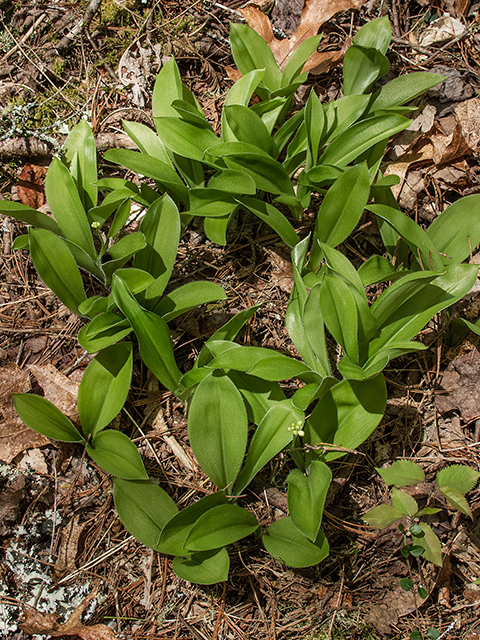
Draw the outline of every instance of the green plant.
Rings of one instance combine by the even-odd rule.
[[[407,530],[402,522],[398,526],[404,538],[404,545],[401,551],[404,558],[421,556],[427,560],[438,566],[442,566],[442,554],[440,541],[432,529],[427,523],[418,520],[423,516],[435,515],[442,509],[428,506],[433,498],[433,493],[428,497],[427,506],[420,508],[417,502],[409,493],[402,491],[403,487],[412,486],[425,481],[424,469],[412,461],[400,460],[384,469],[376,469],[388,485],[393,485],[391,496],[392,505],[382,504],[368,511],[363,517],[369,524],[382,529],[402,519],[407,518]],[[474,488],[480,476],[478,472],[464,465],[457,464],[446,467],[437,473],[436,482],[439,491],[446,499],[452,508],[472,517],[471,511],[464,495]],[[407,578],[403,587],[412,588]],[[425,598],[426,594],[420,593],[421,597]],[[409,537],[412,543],[406,542]]]
[[[295,467],[287,477],[289,516],[271,524],[262,537],[265,549],[293,568],[318,564],[330,551],[321,524],[331,473],[328,463],[361,445],[377,427],[385,411],[387,393],[383,370],[392,358],[426,347],[414,339],[433,316],[462,298],[475,283],[479,267],[465,263],[470,246],[480,243],[480,196],[469,196],[450,207],[425,231],[399,211],[390,189],[393,180],[383,178],[378,169],[389,137],[408,126],[405,104],[443,78],[422,73],[403,76],[370,93],[372,84],[389,70],[385,55],[391,36],[386,18],[367,23],[358,33],[344,63],[344,98],[324,106],[312,91],[304,108],[289,118],[292,94],[305,77],[300,70],[320,38],[305,42],[282,72],[261,38],[247,27],[232,25],[232,51],[243,76],[228,92],[222,114],[222,136],[217,137],[192,93],[181,83],[178,67],[173,59],[162,68],[154,88],[153,109],[157,133],[138,123],[123,123],[140,152],[114,149],[105,156],[155,181],[156,189],[119,179],[97,179],[94,138],[86,122],[80,123],[68,136],[62,161],[55,158],[47,175],[47,196],[54,219],[17,203],[1,202],[0,211],[35,227],[15,242],[16,248],[29,248],[39,275],[67,307],[91,320],[80,331],[79,342],[88,352],[100,351],[85,372],[79,395],[80,431],[45,399],[17,394],[14,403],[23,422],[48,436],[84,444],[92,458],[114,477],[114,505],[127,529],[146,546],[174,556],[173,568],[182,579],[208,584],[228,579],[229,564],[227,546],[260,530],[255,516],[238,504],[252,479],[273,458],[286,449]],[[286,313],[286,325],[300,360],[266,348],[241,346],[234,339],[259,307],[241,311],[206,341],[191,371],[181,372],[175,360],[168,322],[196,305],[225,298],[224,290],[212,283],[192,283],[163,295],[172,272],[182,230],[196,214],[204,218],[206,235],[215,242],[225,244],[228,222],[241,207],[252,212],[272,227],[292,250],[294,285]],[[131,345],[120,341],[133,332],[145,364],[161,383],[187,405],[189,441],[198,462],[218,490],[180,511],[162,488],[148,479],[135,446],[122,434],[105,428],[124,403],[131,370]],[[366,207],[376,216],[387,255],[373,255],[357,269],[339,248],[358,225]],[[313,196],[322,198],[313,232],[302,240],[279,207],[286,205],[299,218]],[[123,235],[133,200],[146,210],[138,232]],[[86,296],[81,272],[87,271],[103,285],[105,295]],[[371,305],[365,287],[382,281],[385,290]],[[327,346],[328,330],[342,355],[335,360]],[[288,398],[279,384],[288,379],[297,388]],[[109,192],[98,205],[98,188]],[[254,91],[262,102],[249,106]],[[89,407],[85,399],[92,392],[96,399]],[[111,396],[107,409],[100,401]]]

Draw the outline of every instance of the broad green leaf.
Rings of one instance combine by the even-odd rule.
[[[315,165],[317,160],[320,143],[322,139],[324,129],[325,121],[324,109],[319,99],[314,90],[311,90],[305,108],[305,128],[308,148],[307,149],[306,170]]]
[[[132,293],[135,294],[142,292],[154,282],[154,278],[150,273],[140,269],[131,267],[133,268],[124,268],[116,270],[116,275],[124,281]]]
[[[237,208],[230,208],[230,212],[228,214],[221,217],[208,217],[204,219],[204,228],[207,238],[212,242],[221,245],[226,245],[227,241],[226,236],[228,227],[236,209]],[[227,206],[224,207],[228,210]]]
[[[133,171],[161,183],[164,187],[172,192],[184,202],[188,202],[188,190],[181,178],[173,168],[152,156],[142,153],[125,149],[110,149],[104,154],[104,158],[109,161],[124,166]]]
[[[19,417],[28,427],[41,434],[53,439],[66,442],[85,442],[84,438],[69,419],[54,405],[43,397],[30,394],[21,394],[13,393],[15,409]]]
[[[246,106],[237,105],[224,106],[225,119],[228,124],[228,128],[232,133],[235,140],[252,144],[269,154],[273,156],[273,142],[267,129],[259,116]]]
[[[467,258],[480,242],[480,194],[474,194],[459,199],[451,205],[434,220],[426,232],[440,252],[444,254],[443,259],[444,264],[460,263]]]
[[[227,299],[227,295],[221,286],[213,282],[205,281],[194,281],[186,284],[176,289],[162,299],[155,308],[155,313],[159,314],[168,322],[189,310],[206,303]]]
[[[322,318],[330,332],[351,360],[356,362],[358,358],[358,323],[357,310],[354,297],[347,284],[337,277],[326,275],[321,286],[320,293],[320,307]]]
[[[325,164],[342,167],[347,165],[358,157],[365,151],[373,147],[379,142],[386,140],[408,127],[412,121],[400,115],[393,114],[374,117],[358,122],[343,132],[333,140],[321,157],[318,164]]]
[[[78,408],[80,419],[84,433],[93,436],[109,424],[121,410],[127,397],[130,386],[133,364],[132,343],[124,342],[109,347],[101,351],[88,365],[83,375],[78,392]]]
[[[258,347],[242,346],[232,343],[231,348],[217,356],[207,365],[211,368],[216,369],[233,369],[239,371],[243,371],[262,378],[266,380],[278,381],[293,377],[298,377],[311,372],[310,368],[302,362],[279,353],[272,350]],[[211,347],[215,345],[210,342]]]
[[[323,515],[325,501],[332,477],[331,471],[327,465],[320,461],[312,461],[308,470],[308,474],[304,475],[299,469],[292,470],[287,478],[288,488],[288,510],[293,523],[301,533],[313,542],[317,539]]]
[[[322,38],[323,34],[320,34],[309,38],[300,43],[292,52],[287,61],[283,70],[282,77],[281,86],[286,87],[296,80],[310,56],[315,52]]]
[[[229,194],[248,195],[256,195],[256,187],[255,182],[251,176],[245,172],[228,169],[223,170],[218,172],[211,178],[208,187],[212,189],[225,192]]]
[[[416,73],[410,73],[397,77],[385,84],[377,91],[373,95],[373,100],[369,108],[369,112],[380,111],[386,108],[393,107],[405,104],[422,94],[434,86],[445,80],[445,76],[438,75],[428,72],[418,72]]]
[[[375,254],[366,260],[358,269],[358,274],[361,278],[364,286],[367,286],[388,280],[392,281],[407,274],[409,272],[397,272],[393,264],[385,257]]]
[[[382,374],[377,377],[362,381],[350,380],[343,380],[334,386],[320,399],[305,426],[306,435],[304,440],[312,445],[323,443],[328,443],[341,448],[354,449],[366,440],[378,425],[385,411],[387,394],[385,380]],[[322,458],[326,461],[330,461],[342,456],[345,452],[339,451],[327,451]]]
[[[303,359],[322,375],[327,376],[331,373],[325,333],[325,324],[321,312],[320,301],[322,283],[317,283],[311,289],[303,306],[303,315],[301,309],[301,301],[293,297],[296,292],[292,290],[292,296],[287,308],[286,323],[288,332]]]
[[[445,274],[435,275],[435,272],[424,272],[408,275],[393,283],[377,300],[371,308],[377,327],[380,331],[379,336],[370,343],[369,350],[370,355],[395,342],[403,342],[416,336],[435,314],[458,301],[473,287],[477,277],[478,265],[460,264],[445,267]]]
[[[218,192],[219,195],[217,199],[207,200],[199,206],[192,207],[187,213],[193,216],[199,216],[207,218],[220,218],[224,219],[230,217],[238,207],[238,205],[232,196],[228,196],[223,192]]]
[[[281,400],[277,399],[264,414],[263,419],[259,422],[249,446],[245,464],[234,486],[234,493],[238,495],[242,492],[264,465],[275,456],[291,442],[293,434],[289,428],[293,427],[298,430],[302,429],[305,418],[304,413],[293,406],[291,400]]]
[[[196,521],[205,513],[214,507],[227,503],[226,497],[224,492],[216,492],[202,498],[193,504],[177,513],[165,526],[162,531],[158,545],[158,550],[162,553],[173,555],[185,555],[189,553],[189,549],[184,545]]]
[[[28,233],[16,237],[13,243],[12,248],[14,251],[18,250],[29,249],[29,238]]]
[[[183,89],[179,70],[175,60],[172,56],[162,67],[156,78],[152,98],[152,109],[154,118],[166,116],[176,116],[178,112],[171,106],[174,100],[183,98]]]
[[[209,156],[216,158],[222,158],[226,164],[228,168],[246,173],[252,177],[258,189],[275,194],[286,194],[295,195],[290,177],[281,164],[259,148],[245,142],[228,142],[220,145],[209,150]]]
[[[251,98],[257,87],[263,78],[265,71],[263,68],[256,68],[251,71],[243,75],[229,90],[225,99],[225,106],[238,105],[248,106]],[[223,120],[222,122],[222,130],[223,128]]]
[[[242,395],[246,404],[248,419],[258,425],[272,406],[276,406],[279,401],[285,400],[285,395],[277,382],[263,380],[259,378],[245,373],[234,371],[230,371],[228,375]]]
[[[424,548],[425,550],[422,556],[425,559],[440,567],[442,566],[442,553],[440,541],[429,525],[425,523],[419,523],[424,535],[420,537],[412,535],[412,540],[413,544]]]
[[[156,549],[163,528],[171,518],[179,512],[174,502],[166,492],[153,482],[144,480],[134,481],[115,478],[113,486],[113,493],[116,510],[122,522],[127,529],[136,539],[150,548]]]
[[[90,443],[86,447],[87,452],[98,465],[108,473],[116,477],[128,480],[137,480],[148,479],[148,475],[145,469],[140,455],[134,443],[123,433],[113,430],[99,431],[93,437]]]
[[[442,270],[443,262],[439,254],[439,250],[426,232],[409,217],[397,209],[383,205],[368,205],[367,208],[377,216],[386,221],[408,245],[414,257],[420,264],[423,270]]]
[[[78,341],[83,348],[90,353],[94,353],[110,346],[118,342],[132,332],[132,327],[126,318],[115,313],[106,311],[95,317],[90,323],[83,326],[78,335]]]
[[[225,548],[194,553],[185,557],[175,557],[172,563],[172,569],[179,578],[194,583],[208,585],[226,581],[228,577],[230,563],[228,554]]]
[[[145,125],[137,122],[131,122],[123,121],[123,127],[128,136],[132,139],[142,152],[156,158],[165,164],[173,167],[169,156],[163,144],[154,131]]]
[[[388,72],[390,68],[390,64],[386,56],[377,49],[359,45],[353,44],[346,52],[343,65],[343,76],[344,80],[342,89],[345,96],[350,95],[357,95],[366,93],[377,80]]]
[[[419,509],[417,503],[414,498],[405,492],[393,487],[391,495],[392,505],[397,509],[403,514],[412,517],[416,515]]]
[[[126,223],[130,215],[131,211],[131,200],[126,198],[120,205],[117,210],[107,235],[108,238],[113,238],[119,233]]]
[[[237,198],[238,202],[253,213],[274,230],[288,246],[293,247],[300,241],[294,229],[282,213],[273,206],[265,202],[252,198],[247,197]]]
[[[41,278],[67,308],[76,313],[78,312],[78,307],[86,298],[81,276],[73,256],[65,242],[51,231],[43,229],[35,229],[29,228],[29,244],[32,260],[38,273]]]
[[[273,138],[278,154],[280,154],[284,147],[291,138],[302,123],[304,119],[304,110],[302,109],[291,117],[274,133]]]
[[[165,194],[150,206],[141,222],[139,230],[145,235],[146,247],[137,253],[132,265],[149,273],[155,278],[155,282],[140,297],[140,301],[147,308],[153,308],[163,293],[170,278],[177,253],[181,229],[180,215],[177,207],[169,195]]]
[[[230,41],[232,54],[237,67],[243,75],[257,69],[265,69],[263,78],[263,82],[269,91],[274,91],[282,86],[282,74],[270,48],[263,38],[251,28],[246,25],[230,23]]]
[[[388,16],[384,16],[377,19],[371,20],[361,27],[354,37],[353,44],[378,49],[381,53],[386,54],[391,40],[391,31],[390,22]]]
[[[97,167],[96,148],[94,136],[91,128],[86,120],[82,119],[70,132],[65,141],[63,149],[62,161],[69,169],[72,163],[74,155],[76,154],[76,161],[77,175],[73,176],[76,182],[79,195],[86,212],[97,204],[97,194],[98,190],[96,185],[97,177]]]
[[[399,487],[409,486],[424,482],[425,476],[423,470],[419,465],[412,461],[406,460],[397,460],[388,467],[383,469],[377,467],[376,470],[381,476],[387,485],[394,485],[398,488]]]
[[[312,542],[301,533],[294,525],[292,519],[287,517],[275,522],[268,528],[266,533],[262,538],[263,544],[268,552],[289,566],[299,568],[312,566],[318,564],[329,555],[329,544],[324,534],[321,530],[316,541]]]
[[[251,534],[258,529],[259,525],[254,514],[234,504],[226,504],[213,507],[200,516],[193,526],[185,542],[185,546],[191,550],[196,551],[204,551],[231,544]]]
[[[36,228],[45,229],[51,231],[57,235],[62,236],[63,234],[58,224],[52,218],[41,212],[20,203],[6,200],[0,200],[0,214],[12,217]]]
[[[188,433],[192,449],[201,467],[219,489],[225,488],[231,493],[231,485],[237,476],[244,456],[247,442],[248,423],[246,409],[240,393],[234,384],[227,376],[214,373],[201,381],[196,390],[190,405],[188,417]]]
[[[45,192],[50,209],[55,219],[65,236],[84,250],[92,258],[96,258],[96,251],[94,245],[89,222],[75,183],[67,168],[58,158],[53,158],[45,179]]]
[[[203,112],[196,107],[198,106],[190,104],[188,101],[181,99],[177,99],[172,102],[172,106],[180,117],[185,120],[204,128],[210,128],[210,125],[207,121]]]
[[[108,306],[108,299],[109,298],[97,295],[93,295],[78,306],[78,313],[83,316],[90,318],[93,318],[97,315],[107,310]]]
[[[473,517],[469,504],[465,498],[463,493],[454,488],[447,486],[439,486],[439,490],[446,498],[453,508],[468,516]]]
[[[402,512],[392,505],[382,504],[370,510],[362,516],[363,518],[370,526],[382,529],[402,518]]]
[[[141,355],[145,364],[166,388],[174,393],[177,389],[181,374],[176,364],[168,326],[165,320],[156,314],[145,309],[139,304],[122,279],[114,276],[112,291],[116,304],[129,321],[135,333],[139,343]]]
[[[111,262],[118,262],[122,260],[126,261],[136,253],[141,251],[146,246],[146,242],[144,234],[140,232],[133,232],[123,237],[116,242],[108,249],[108,253],[112,259]],[[103,267],[105,271],[110,263],[107,263]]]
[[[211,127],[206,128],[197,124],[181,119],[172,117],[162,117],[160,118],[155,118],[155,122],[159,136],[165,146],[171,151],[177,154],[200,162],[204,161],[204,155],[206,150],[222,143]]]
[[[436,479],[437,485],[445,485],[458,491],[463,494],[466,494],[474,488],[480,476],[480,473],[479,473],[470,467],[459,464],[455,464],[446,467],[437,473]]]
[[[337,136],[350,126],[359,120],[365,111],[370,100],[370,95],[349,95],[341,98],[325,105],[326,130],[328,134],[327,143]],[[312,179],[314,174],[316,170],[312,169]],[[317,169],[321,169],[320,165]]]

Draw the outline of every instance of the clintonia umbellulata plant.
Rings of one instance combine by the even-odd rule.
[[[318,36],[302,45],[282,72],[259,35],[242,25],[232,25],[232,52],[243,77],[230,89],[222,111],[222,137],[216,135],[191,92],[182,83],[173,58],[162,68],[154,88],[153,111],[157,133],[137,122],[123,125],[140,151],[110,150],[105,157],[154,180],[158,191],[123,180],[98,178],[93,168],[92,133],[83,122],[67,139],[64,162],[54,161],[53,176],[63,175],[60,187],[75,204],[71,230],[66,216],[50,205],[59,225],[20,205],[2,203],[2,211],[48,232],[73,264],[65,277],[54,260],[45,265],[37,256],[34,231],[28,245],[40,275],[66,305],[92,319],[80,332],[80,344],[90,352],[103,349],[86,371],[82,389],[88,389],[101,366],[112,372],[125,343],[115,344],[133,330],[144,362],[161,383],[188,405],[188,434],[196,459],[218,490],[180,512],[165,491],[147,478],[134,446],[106,429],[105,416],[92,428],[93,414],[105,415],[100,405],[93,404],[88,420],[79,395],[79,411],[83,435],[42,399],[17,395],[16,407],[24,422],[49,436],[84,443],[94,459],[114,476],[114,501],[124,525],[139,540],[154,549],[174,556],[173,569],[183,579],[208,584],[227,579],[229,564],[227,546],[259,530],[255,516],[236,502],[257,473],[282,450],[287,449],[297,467],[287,477],[289,516],[272,524],[262,538],[267,550],[292,567],[315,565],[328,555],[328,543],[320,527],[331,474],[328,463],[361,445],[378,425],[385,411],[387,392],[382,370],[392,358],[426,347],[413,340],[433,316],[465,295],[475,283],[478,267],[462,263],[480,240],[480,196],[469,196],[453,204],[425,231],[400,212],[389,188],[393,178],[383,179],[378,169],[389,137],[408,126],[406,103],[443,79],[427,72],[403,76],[370,93],[372,85],[389,70],[385,55],[391,36],[388,21],[382,18],[366,25],[357,34],[344,62],[344,98],[323,106],[312,90],[305,107],[289,118],[292,95],[303,80],[302,65],[318,44]],[[167,322],[196,304],[224,298],[224,292],[214,283],[192,283],[164,295],[174,264],[182,229],[196,215],[204,217],[206,234],[215,242],[225,243],[228,223],[238,208],[247,209],[269,224],[292,250],[294,285],[286,313],[286,326],[301,360],[267,349],[237,345],[234,338],[259,307],[240,312],[207,340],[192,370],[182,374],[175,360]],[[370,257],[357,269],[338,248],[356,228],[366,207],[376,216],[387,255]],[[113,251],[133,200],[147,209],[136,236],[137,250],[120,258]],[[287,205],[298,218],[314,193],[324,195],[312,234],[301,240],[279,206]],[[78,266],[88,271],[106,287],[106,295],[86,298]],[[383,282],[386,288],[373,304],[369,303],[364,287]],[[108,394],[114,382],[104,373],[98,375],[97,394]],[[293,379],[298,385],[293,397],[286,397],[280,382]],[[90,263],[77,248],[87,244],[87,227],[93,244]],[[327,344],[327,330],[342,352],[337,362]],[[91,183],[110,192],[99,206]],[[114,409],[118,412],[125,398],[115,395]],[[75,295],[72,300],[66,293],[70,276]],[[250,106],[254,91],[262,101]]]

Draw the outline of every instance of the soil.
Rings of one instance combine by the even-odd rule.
[[[13,240],[26,229],[10,219],[3,218],[0,291],[0,636],[13,640],[36,635],[93,640],[111,638],[166,640],[274,640],[408,638],[412,632],[436,628],[444,639],[475,640],[480,633],[480,493],[478,489],[468,494],[473,519],[443,507],[433,526],[442,543],[444,563],[440,569],[418,558],[407,564],[400,553],[404,540],[395,525],[380,531],[366,525],[361,515],[389,498],[389,491],[374,469],[400,458],[416,460],[426,472],[425,484],[417,486],[416,500],[427,501],[436,472],[452,461],[480,469],[480,399],[478,395],[480,360],[476,339],[471,334],[454,350],[446,343],[440,316],[421,333],[429,350],[397,360],[386,369],[389,403],[382,423],[363,447],[332,464],[334,480],[328,497],[323,525],[332,553],[322,564],[308,569],[291,569],[270,557],[253,535],[232,547],[229,581],[207,588],[180,580],[171,570],[171,559],[140,545],[124,528],[114,510],[111,478],[72,445],[54,443],[24,427],[13,410],[11,391],[43,390],[65,412],[75,413],[77,386],[89,358],[75,340],[83,321],[62,306],[39,278],[26,252],[12,250]],[[45,206],[43,183],[46,169],[69,129],[84,117],[92,124],[99,150],[130,144],[121,127],[122,118],[152,125],[151,96],[155,75],[166,56],[175,55],[184,81],[196,96],[215,130],[220,128],[220,109],[235,70],[229,47],[229,21],[242,21],[243,0],[197,1],[157,0],[26,1],[2,0],[0,6],[0,196],[40,208]],[[401,176],[397,194],[403,210],[425,226],[458,197],[480,192],[478,160],[480,10],[469,0],[357,1],[358,10],[335,13],[324,25],[320,51],[337,51],[364,22],[388,14],[394,35],[388,54],[391,78],[408,71],[427,70],[445,74],[448,80],[417,102],[412,128],[393,139],[382,170]],[[193,224],[183,236],[173,278],[176,284],[202,278],[222,284],[229,297],[225,304],[193,311],[171,325],[180,369],[189,369],[205,339],[239,310],[264,302],[240,340],[296,355],[282,321],[293,280],[288,248],[260,221],[247,217],[233,223],[226,248],[209,243],[200,224]],[[212,490],[190,451],[182,405],[150,377],[137,357],[132,390],[117,426],[135,440],[151,477],[157,478],[181,507]],[[247,504],[264,526],[287,513],[285,480],[289,462],[281,455],[266,467],[247,493]],[[270,15],[278,38],[291,35],[301,20],[302,1],[257,2]],[[296,96],[300,105],[310,89],[327,102],[340,96],[340,63],[325,73],[312,75]],[[365,256],[380,240],[373,221],[368,218],[346,247],[350,255]],[[441,16],[453,18],[467,30],[444,41],[429,43],[424,33]],[[476,287],[453,311],[473,321],[479,316],[480,298]],[[410,577],[427,589],[426,599],[400,589],[400,579]],[[100,158],[101,175],[139,180]],[[314,227],[314,210],[296,225],[304,236]]]

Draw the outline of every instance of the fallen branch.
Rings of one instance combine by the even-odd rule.
[[[60,138],[56,141],[46,142],[33,137],[26,138],[13,138],[0,142],[0,161],[6,161],[13,159],[30,159],[34,157],[47,158],[53,156],[61,147],[66,137]],[[101,133],[96,136],[97,152],[103,152],[111,148],[138,149],[132,141],[126,134],[112,133]]]

